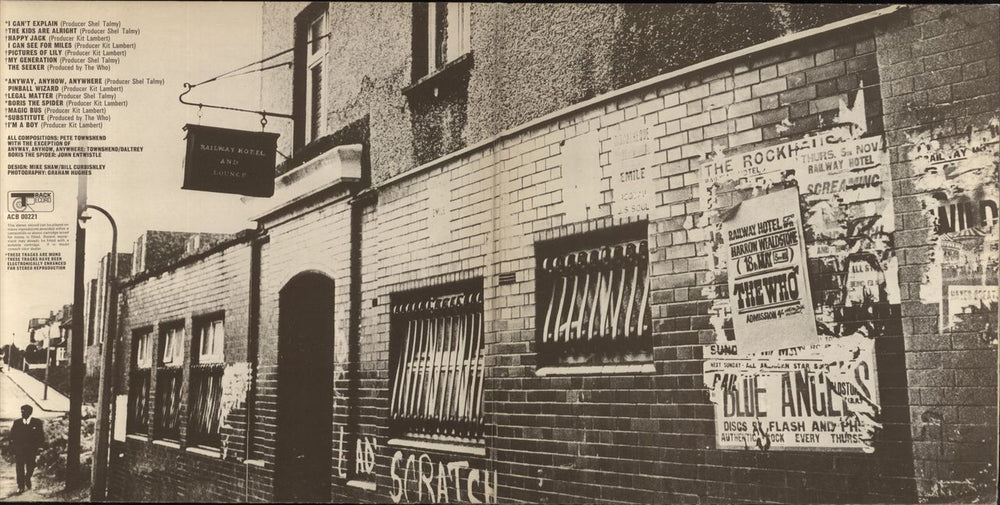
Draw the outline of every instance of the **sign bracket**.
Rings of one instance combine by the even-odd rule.
[[[266,116],[290,119],[294,119],[294,115],[260,110],[255,110],[233,107],[218,105],[200,103],[196,103],[185,101],[184,96],[186,95],[197,86],[189,83],[184,83],[185,91],[179,95],[178,99],[181,104],[199,107],[199,110],[203,108],[209,108],[257,114],[262,115],[262,126],[266,124]]]

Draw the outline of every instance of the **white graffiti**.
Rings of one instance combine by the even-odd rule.
[[[356,477],[367,477],[374,481],[375,465],[375,454],[377,453],[378,443],[374,437],[366,436],[359,436],[355,441],[355,455],[354,460]],[[347,470],[349,462],[345,461],[350,448],[346,446],[345,435],[345,431],[343,426],[338,426],[337,476],[341,478],[348,478]]]
[[[440,462],[435,463],[428,454],[411,454],[404,459],[402,451],[396,451],[391,461],[390,472],[393,488],[390,496],[395,503],[414,500],[418,503],[451,503],[465,501],[471,503],[497,503],[497,473],[470,468],[468,461]]]

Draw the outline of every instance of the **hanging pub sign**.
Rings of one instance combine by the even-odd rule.
[[[735,336],[740,350],[749,353],[818,343],[814,311],[809,286],[799,207],[798,190],[791,188],[746,200],[722,226],[724,245],[729,255],[728,269],[729,291]]]
[[[185,189],[261,197],[271,197],[274,192],[274,174],[277,133],[255,132],[189,124],[185,126],[187,145],[184,163],[184,181],[181,189]]]

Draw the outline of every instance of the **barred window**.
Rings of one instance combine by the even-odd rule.
[[[132,364],[129,375],[129,389],[127,426],[127,432],[147,434],[149,422],[148,401],[150,389],[150,361],[149,356],[151,352],[152,329],[139,330],[133,334],[132,351]]]
[[[203,445],[215,447],[220,447],[220,438],[219,433],[223,367],[216,365],[209,366],[198,366],[192,367],[190,375],[191,405],[188,440],[191,445]]]
[[[201,321],[196,327],[196,341],[192,347],[198,351],[193,353],[190,374],[190,413],[188,421],[188,444],[221,447],[220,439],[222,380],[224,366],[222,362],[224,341],[224,318],[218,317]]]
[[[180,403],[183,368],[161,368],[157,370],[156,403],[156,422],[153,434],[158,438],[163,438],[175,440],[179,440]]]
[[[391,309],[391,340],[393,345],[392,390],[390,405],[390,428],[395,434],[440,439],[477,439],[482,436],[484,363],[483,358],[483,299],[481,281],[465,290],[455,288],[445,294],[426,292],[422,295],[394,297]]]
[[[645,237],[645,222],[619,229],[605,230],[553,244],[540,244],[537,248],[538,253],[536,330],[540,364],[546,365],[567,364],[601,364],[648,361],[652,359],[651,316],[649,305],[648,246]]]
[[[153,435],[158,438],[179,440],[180,413],[180,403],[183,372],[181,366],[183,362],[184,334],[184,326],[174,325],[161,332],[160,339],[160,355],[155,373],[157,378],[156,384],[154,430]]]

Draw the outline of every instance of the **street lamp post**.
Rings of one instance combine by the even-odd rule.
[[[114,360],[113,355],[116,339],[117,317],[117,282],[118,268],[117,248],[118,232],[116,222],[106,210],[98,206],[87,204],[84,208],[97,210],[109,220],[112,230],[111,256],[107,281],[108,304],[106,308],[107,318],[105,336],[102,346],[102,364],[99,377],[97,424],[94,445],[91,488],[91,500],[102,501],[106,499],[107,468],[109,459],[110,441],[110,415],[111,379]],[[80,219],[85,221],[90,217],[81,215]]]
[[[50,372],[49,360],[51,341],[51,321],[46,328],[45,349],[45,366],[44,379],[43,400],[47,400],[47,396],[49,384],[49,370]]]
[[[79,480],[80,443],[82,418],[81,413],[83,392],[84,364],[82,352],[73,352],[70,358],[70,396],[65,475],[65,482],[67,490],[75,488]],[[84,265],[86,238],[86,231],[78,220],[76,230],[74,277],[73,317],[72,322],[71,348],[75,350],[83,350],[84,340],[83,333]],[[77,217],[85,211],[87,199],[87,176],[80,174],[78,178],[77,209]]]

